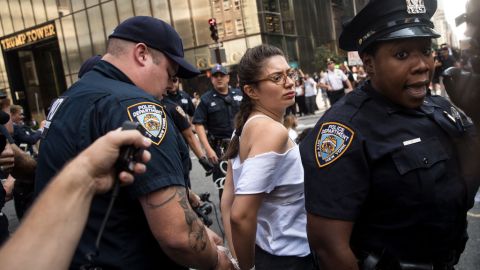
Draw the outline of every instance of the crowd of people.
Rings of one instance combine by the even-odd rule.
[[[311,75],[290,67],[283,52],[275,46],[264,44],[248,49],[238,64],[238,88],[229,85],[231,75],[224,65],[215,64],[210,71],[211,90],[192,97],[180,89],[180,80],[197,76],[200,72],[185,60],[181,37],[173,28],[162,20],[146,16],[135,16],[120,23],[109,37],[105,55],[92,57],[82,65],[78,81],[52,103],[46,120],[35,131],[25,124],[22,106],[12,105],[6,97],[0,98],[0,147],[0,171],[4,188],[0,190],[0,203],[13,198],[22,225],[9,238],[7,217],[0,213],[0,262],[2,269],[222,269],[260,270],[281,269],[389,270],[416,269],[453,270],[466,245],[467,212],[473,205],[480,180],[478,128],[480,115],[466,115],[445,98],[432,92],[443,75],[435,77],[438,72],[456,64],[447,46],[442,46],[437,57],[432,50],[432,40],[439,37],[430,19],[436,9],[436,1],[371,0],[352,20],[345,24],[339,39],[339,48],[348,51],[358,51],[363,63],[362,67],[349,67],[328,58],[326,72]],[[219,190],[224,240],[208,228],[195,212],[201,201],[191,189],[190,171],[192,166],[191,150]],[[316,98],[324,93],[330,107],[309,132],[296,134],[297,115],[315,114]],[[119,130],[125,121],[138,123],[139,130]]]

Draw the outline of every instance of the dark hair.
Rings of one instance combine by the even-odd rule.
[[[240,89],[243,91],[246,85],[256,84],[256,80],[258,80],[261,75],[266,60],[274,56],[284,56],[283,52],[278,48],[267,44],[263,44],[247,50],[243,57],[241,59],[238,65],[238,73]],[[225,154],[225,158],[230,159],[238,155],[239,149],[239,138],[242,132],[244,125],[252,111],[254,105],[248,95],[244,94],[239,111],[236,115],[235,120],[235,133]]]

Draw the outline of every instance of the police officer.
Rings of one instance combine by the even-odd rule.
[[[242,92],[237,89],[230,89],[228,84],[230,77],[225,67],[218,64],[211,69],[211,81],[214,88],[203,94],[194,115],[193,122],[199,138],[205,149],[209,161],[215,165],[213,172],[213,180],[219,190],[220,198],[223,191],[223,185],[226,167],[226,163],[219,161],[228,145],[234,129],[234,117],[238,111],[243,97]]]
[[[109,37],[107,52],[93,70],[88,72],[52,104],[44,131],[36,177],[36,193],[40,192],[63,165],[98,138],[110,131],[117,128],[126,120],[140,123],[145,135],[153,142],[149,150],[153,158],[147,165],[147,173],[137,176],[133,185],[121,189],[114,205],[102,236],[102,243],[99,249],[95,243],[112,194],[98,195],[93,199],[89,217],[71,266],[74,269],[99,267],[107,269],[186,269],[180,265],[203,269],[225,269],[229,263],[225,253],[217,251],[213,233],[205,228],[188,203],[180,153],[186,147],[159,101],[172,78],[176,76],[188,78],[197,75],[198,71],[184,60],[182,41],[173,28],[161,20],[145,16],[137,16],[126,20],[116,27]]]
[[[480,176],[478,169],[478,145],[473,126],[445,98],[430,95],[429,85],[434,69],[434,61],[431,53],[432,39],[438,37],[430,20],[436,9],[437,1],[372,0],[346,25],[339,39],[340,48],[349,51],[359,51],[370,80],[338,102],[321,118],[300,147],[305,173],[305,183],[308,238],[322,269],[453,269],[466,243],[466,212],[472,207]]]
[[[180,106],[184,113],[185,112],[189,117],[193,117],[195,110],[195,108],[192,102],[190,95],[182,90],[179,89],[179,79],[177,78],[172,78],[172,87],[168,88],[167,89],[167,94],[165,98],[171,101]]]

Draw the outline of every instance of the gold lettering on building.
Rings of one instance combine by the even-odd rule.
[[[3,50],[5,51],[26,45],[35,43],[40,41],[46,39],[56,36],[55,28],[53,23],[38,27],[30,30],[16,34],[16,35],[5,38],[0,41]]]

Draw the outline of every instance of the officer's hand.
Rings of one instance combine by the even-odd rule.
[[[208,161],[207,157],[204,156],[199,159],[199,162],[201,166],[202,166],[206,173],[205,175],[208,176],[212,174],[213,172],[213,165]]]
[[[108,133],[101,137],[79,155],[73,162],[80,162],[78,168],[86,171],[89,176],[93,179],[93,187],[96,192],[106,192],[111,188],[116,177],[118,177],[122,184],[129,184],[133,182],[134,177],[130,172],[123,171],[116,175],[118,172],[115,171],[114,166],[119,155],[120,147],[124,145],[133,145],[140,148],[146,148],[151,145],[151,141],[143,136],[136,130],[128,130],[122,131],[118,129]],[[143,173],[147,170],[144,163],[136,163],[133,168],[134,173]],[[142,162],[147,163],[150,159],[150,153],[147,151],[143,151]]]
[[[218,164],[218,157],[214,150],[210,148],[211,149],[206,149],[206,153],[209,161],[213,164]]]
[[[445,88],[452,102],[460,108],[469,116],[474,120],[476,125],[480,124],[480,106],[477,105],[480,104],[480,91],[478,91],[478,85],[480,85],[480,74],[464,73],[460,69],[452,67],[446,70],[443,75]]]
[[[0,154],[0,170],[8,174],[13,169],[15,160],[14,156],[15,156],[14,152],[11,145],[7,142],[7,143],[4,149]]]
[[[5,203],[13,198],[13,194],[14,184],[16,179],[13,176],[9,175],[5,180],[2,180],[2,184],[6,194],[5,197]]]
[[[216,268],[215,266],[215,270],[235,270],[235,268],[231,261],[228,257],[226,253],[220,250],[217,250],[218,254],[218,262]]]
[[[216,246],[224,244],[223,243],[223,241],[221,237],[213,231],[207,227],[205,227],[205,228],[207,232],[208,237],[210,241],[211,242],[215,244]]]

